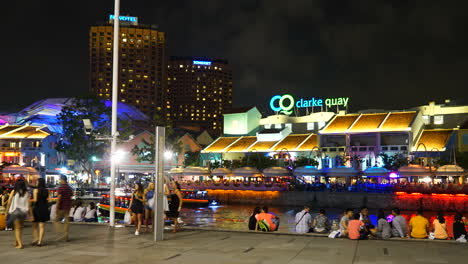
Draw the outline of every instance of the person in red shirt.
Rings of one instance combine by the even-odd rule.
[[[73,194],[72,190],[68,184],[66,176],[62,175],[60,179],[60,186],[57,192],[58,195],[56,204],[56,208],[57,212],[56,211],[55,227],[59,237],[57,240],[61,240],[68,241],[69,239],[68,235],[69,233],[69,213],[72,206],[72,202],[71,197],[72,199]],[[63,229],[59,222],[64,218],[64,222]]]
[[[257,221],[256,228],[255,230],[257,231],[258,229],[258,222],[262,220],[266,221],[271,229],[268,231],[276,231],[276,225],[274,221],[277,217],[272,214],[268,213],[268,207],[265,206],[261,209],[260,213],[255,216],[255,217]]]
[[[361,238],[361,230],[365,230],[365,223],[362,221],[358,219],[360,219],[360,215],[359,213],[355,213],[353,216],[353,219],[349,221],[347,233],[348,233],[348,238],[353,240],[357,240]]]

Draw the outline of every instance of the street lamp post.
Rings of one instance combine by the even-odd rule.
[[[111,130],[111,156],[115,153],[116,149],[117,137],[117,120],[118,86],[118,68],[119,56],[118,58],[119,46],[120,32],[119,28],[120,4],[120,0],[114,0],[114,20],[113,47],[113,70],[112,93],[112,107]],[[116,160],[111,158],[111,167],[110,172],[111,176],[110,201],[110,214],[109,221],[111,227],[115,227],[115,187],[116,165]]]

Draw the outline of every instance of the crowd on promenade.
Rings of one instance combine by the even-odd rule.
[[[346,237],[353,240],[376,239],[388,239],[392,237],[420,239],[435,239],[444,240],[453,239],[459,242],[466,242],[468,222],[466,218],[459,213],[455,215],[452,228],[453,235],[449,234],[448,229],[448,224],[443,213],[438,213],[437,217],[430,223],[428,219],[424,216],[421,210],[407,222],[406,218],[401,215],[399,208],[393,208],[388,216],[383,209],[378,210],[377,219],[377,225],[372,225],[369,215],[369,211],[367,207],[363,207],[358,211],[351,209],[346,209],[340,217],[338,225],[333,227],[324,209],[318,210],[318,214],[314,217],[310,214],[311,210],[309,206],[304,206],[303,210],[299,212],[295,215],[295,231],[302,234],[307,233],[313,233],[328,234],[330,238]],[[268,232],[277,231],[279,226],[280,220],[275,214],[269,212],[267,207],[256,207],[250,217],[248,226],[249,230],[261,231]]]

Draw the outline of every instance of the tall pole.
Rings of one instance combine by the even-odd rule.
[[[110,200],[110,226],[114,228],[115,222],[115,192],[116,160],[114,156],[116,151],[117,135],[117,114],[118,92],[118,82],[119,46],[120,35],[119,24],[119,20],[120,0],[115,0],[114,15],[114,22],[113,45],[113,70],[112,93],[112,108],[111,131],[111,167],[110,171],[111,177]]]
[[[164,221],[164,210],[163,206],[164,184],[164,171],[163,167],[164,165],[163,160],[165,148],[165,127],[157,126],[155,133],[155,169],[154,180],[156,187],[155,199],[153,207],[154,211],[154,241],[163,241]]]

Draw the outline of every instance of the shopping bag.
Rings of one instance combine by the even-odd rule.
[[[130,212],[127,211],[124,216],[124,224],[130,225],[131,223],[131,216]]]
[[[430,232],[429,235],[429,237],[428,238],[432,240],[436,239],[435,238],[434,232]]]
[[[329,235],[328,237],[333,239],[339,237],[340,237],[341,233],[340,231],[332,231]]]
[[[457,240],[456,238],[456,241],[462,243],[466,243],[467,242],[467,238],[466,240],[465,235],[461,235]]]

